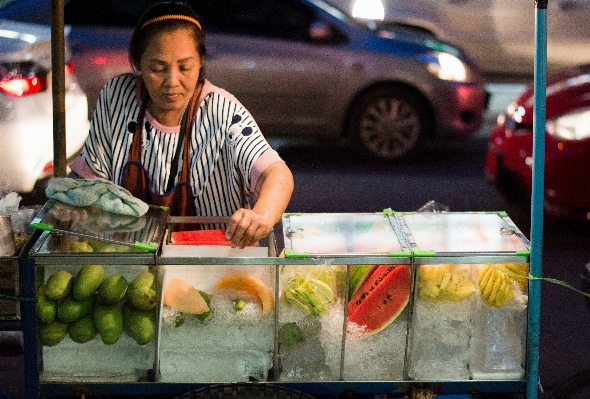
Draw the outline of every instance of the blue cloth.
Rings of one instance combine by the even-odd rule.
[[[90,179],[54,178],[50,180],[46,189],[46,197],[57,200],[67,204],[84,207],[91,206],[110,212],[124,215],[137,216],[142,216],[149,210],[149,205],[137,198],[131,195],[129,191],[108,180],[100,178]]]

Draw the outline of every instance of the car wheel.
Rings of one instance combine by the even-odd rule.
[[[407,88],[391,86],[383,86],[372,90],[361,96],[353,107],[349,122],[349,135],[365,152],[374,157],[385,160],[394,160],[410,155],[419,147],[423,138],[427,136],[431,127],[431,119],[423,100],[413,91]]]

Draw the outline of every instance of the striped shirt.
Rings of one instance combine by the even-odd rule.
[[[250,113],[229,93],[205,81],[198,103],[191,131],[190,150],[190,182],[195,200],[197,216],[231,216],[238,208],[247,208],[249,199],[263,170],[272,163],[282,161],[278,154],[268,144]],[[90,133],[82,152],[82,158],[94,174],[122,185],[122,177],[136,127],[140,106],[136,92],[135,78],[128,73],[112,78],[102,89],[90,127]],[[142,162],[150,178],[151,191],[156,194],[165,194],[174,155],[179,144],[179,126],[167,127],[160,124],[146,111],[142,135]],[[181,171],[179,165],[175,181]]]

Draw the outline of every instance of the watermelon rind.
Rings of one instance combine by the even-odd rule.
[[[357,288],[361,286],[362,284],[371,273],[373,271],[376,269],[377,265],[352,265],[350,269],[349,284],[348,294],[348,298],[352,298],[356,292]]]

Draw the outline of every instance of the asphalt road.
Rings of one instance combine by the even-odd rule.
[[[376,212],[388,208],[398,211],[414,211],[429,201],[433,200],[448,206],[451,211],[505,211],[526,236],[530,238],[530,204],[515,205],[507,202],[484,177],[484,154],[487,137],[497,115],[522,88],[522,84],[510,85],[491,85],[492,99],[485,126],[471,139],[426,146],[420,156],[413,160],[387,164],[361,158],[348,146],[309,142],[272,140],[271,144],[277,149],[293,171],[295,180],[295,191],[287,211],[292,212]],[[570,376],[590,367],[590,336],[587,332],[590,325],[590,310],[585,296],[561,285],[547,281],[542,283],[541,310],[540,385],[547,395]],[[590,261],[588,246],[590,239],[590,227],[544,220],[543,255],[543,277],[562,280],[577,289],[590,290],[583,285],[582,273],[586,263]],[[25,197],[23,203],[43,203],[42,193]],[[588,391],[575,398],[590,398]]]

